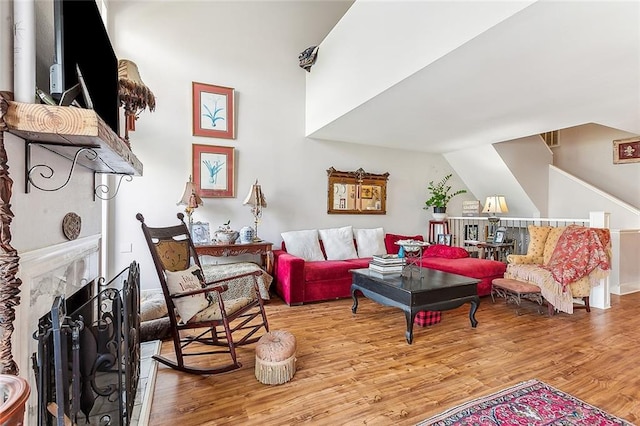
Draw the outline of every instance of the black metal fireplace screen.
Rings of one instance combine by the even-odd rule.
[[[109,282],[101,277],[91,282],[65,300],[65,296],[58,296],[54,301],[51,312],[41,318],[34,338],[38,340],[38,350],[32,357],[38,392],[38,426],[74,424],[86,424],[103,426],[130,425],[140,372],[139,311],[139,265],[134,261]]]

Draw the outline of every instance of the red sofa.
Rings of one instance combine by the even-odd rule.
[[[491,287],[493,279],[498,278],[503,278],[506,268],[506,264],[498,261],[493,260],[470,257],[468,252],[463,248],[435,244],[427,247],[420,262],[421,266],[427,268],[462,275],[480,280],[477,286],[477,290],[479,297],[491,294]]]
[[[289,305],[298,305],[311,302],[323,301],[351,297],[350,291],[352,278],[349,270],[368,267],[371,258],[361,258],[341,260],[307,261],[299,257],[287,253],[284,241],[281,250],[274,250],[274,281],[277,294]],[[504,263],[492,260],[488,260],[469,257],[469,253],[462,248],[439,245],[433,245],[426,248],[421,261],[421,266],[429,268],[476,278],[481,280],[478,286],[478,295],[482,296],[490,294],[492,279],[503,277],[506,267]],[[401,239],[415,239],[422,240],[423,236],[404,236],[392,234],[385,234],[385,245],[388,253],[398,253],[398,247],[395,242]],[[321,250],[325,251],[320,240]]]

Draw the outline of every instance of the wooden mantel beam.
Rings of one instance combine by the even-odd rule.
[[[142,163],[133,153],[124,139],[119,137],[93,110],[71,107],[54,106],[41,104],[30,104],[7,101],[7,109],[4,119],[6,124],[6,131],[31,142],[46,144],[51,143],[56,145],[47,145],[48,149],[72,160],[76,151],[82,147],[93,146],[101,161],[83,160],[80,164],[90,169],[100,172],[141,176],[143,171]]]

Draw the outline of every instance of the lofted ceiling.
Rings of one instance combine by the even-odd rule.
[[[437,153],[445,153],[588,123],[596,123],[640,135],[640,1],[610,1],[576,2],[537,1],[485,31],[382,92],[309,134],[313,138]]]

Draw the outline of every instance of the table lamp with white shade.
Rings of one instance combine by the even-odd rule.
[[[255,228],[254,229],[255,231],[253,239],[254,242],[262,241],[258,235],[258,222],[262,215],[262,209],[267,207],[266,199],[263,194],[261,190],[261,186],[256,178],[255,183],[251,187],[249,192],[247,196],[243,202],[243,205],[247,205],[251,207],[252,214],[254,215]]]
[[[485,203],[482,213],[487,213],[490,215],[488,220],[491,224],[491,229],[487,236],[487,241],[493,240],[496,227],[500,221],[500,218],[496,215],[503,213],[508,213],[508,207],[504,196],[500,195],[487,196]]]
[[[197,193],[196,187],[192,180],[192,176],[189,176],[189,180],[187,182],[183,193],[180,200],[175,205],[181,205],[185,206],[185,212],[187,216],[188,220],[188,225],[190,235],[191,234],[193,222],[192,215],[193,211],[198,207],[203,205],[203,201]]]
[[[487,196],[485,203],[482,213],[489,213],[490,215],[488,219],[492,224],[496,224],[501,220],[496,214],[504,213],[508,213],[508,207],[504,196],[499,195]]]

